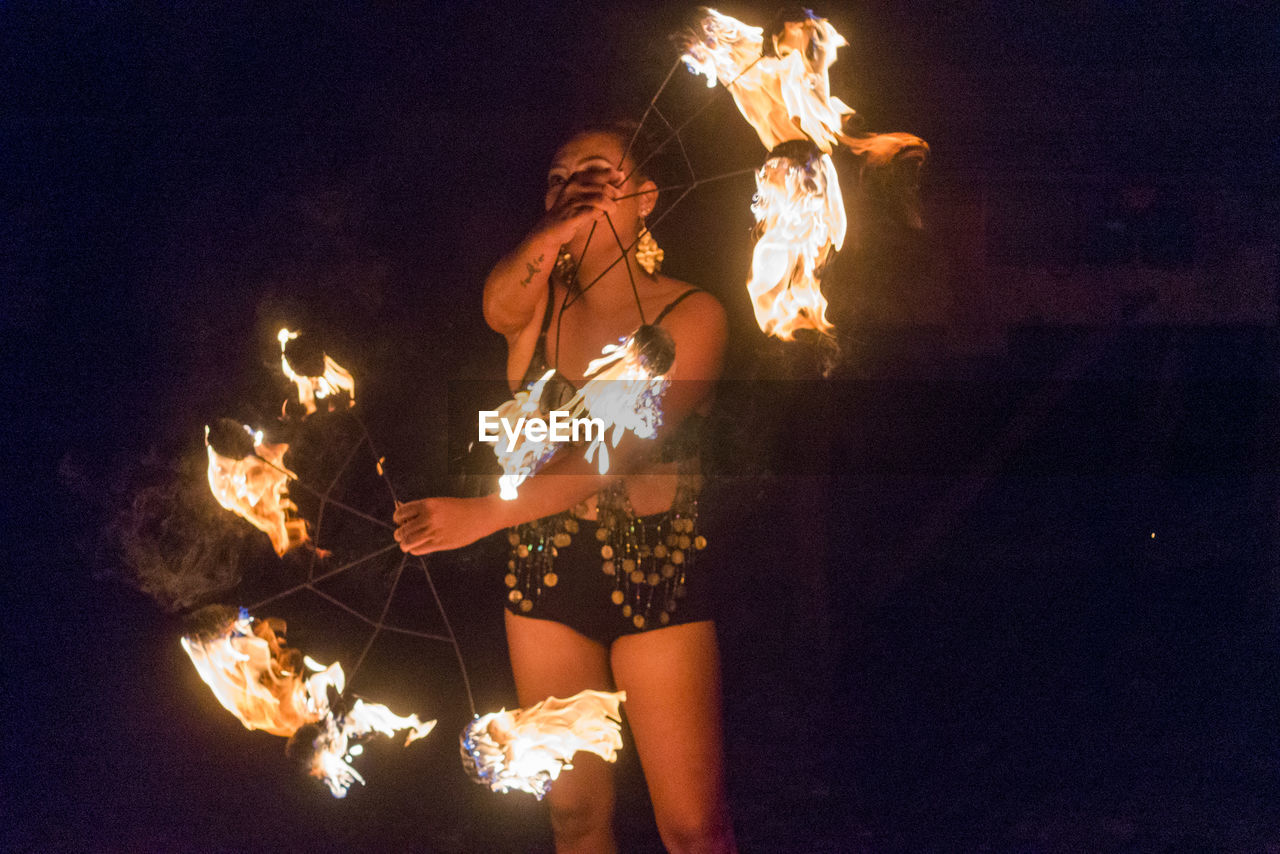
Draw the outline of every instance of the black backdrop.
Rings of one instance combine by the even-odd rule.
[[[484,271],[531,224],[552,146],[584,115],[638,116],[674,60],[665,37],[688,11],[683,4],[502,4],[448,9],[384,2],[262,9],[255,4],[8,4],[3,9],[3,322],[7,531],[4,584],[5,840],[31,850],[252,850],[270,847],[465,851],[545,849],[545,820],[528,798],[491,796],[462,779],[451,742],[466,713],[449,651],[405,640],[380,641],[366,667],[368,696],[441,718],[440,730],[407,752],[375,749],[361,761],[371,784],[338,803],[287,768],[279,739],[246,732],[216,706],[177,647],[177,621],[130,587],[104,528],[168,463],[200,457],[200,426],[218,415],[261,416],[278,406],[270,336],[281,321],[316,329],[360,383],[361,409],[406,496],[449,490],[449,423],[441,400],[451,383],[495,376],[503,350],[478,317]],[[1274,339],[1270,329],[1024,332],[1001,364],[933,366],[912,382],[858,369],[814,385],[805,352],[768,347],[754,330],[741,287],[749,251],[749,178],[700,190],[658,231],[674,273],[719,293],[733,318],[732,376],[769,384],[727,386],[726,409],[762,436],[738,435],[714,524],[734,546],[721,570],[730,777],[740,838],[748,851],[1256,847],[1275,839],[1276,744],[1273,429]],[[850,38],[832,82],[876,129],[915,131],[933,144],[936,170],[1036,168],[1044,156],[1023,120],[1055,109],[1005,92],[979,93],[992,110],[949,115],[943,91],[925,108],[902,94],[991,66],[1026,68],[1065,87],[1082,68],[1097,77],[1157,64],[1170,84],[1161,99],[1117,85],[1107,110],[1079,133],[1115,175],[1239,166],[1275,176],[1272,48],[1277,24],[1267,4],[919,3],[822,8]],[[513,702],[485,545],[433,563],[484,709]],[[754,165],[760,149],[723,94],[685,138],[701,176]],[[299,645],[321,658],[353,656],[363,632],[303,593],[280,605]],[[623,758],[620,831],[632,851],[657,847],[634,756]],[[687,115],[712,94],[680,72],[669,93],[672,115]],[[294,571],[257,550],[245,557],[245,578],[264,587]],[[1044,404],[1044,378],[1074,357],[1080,370]],[[855,352],[903,346],[901,332],[855,336]],[[420,588],[407,591],[402,618],[431,623]],[[850,253],[832,286],[877,272]],[[759,21],[772,10],[756,3],[723,9]],[[383,578],[371,570],[360,593],[375,602]]]

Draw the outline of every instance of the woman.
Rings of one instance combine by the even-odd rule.
[[[629,433],[612,455],[611,475],[600,477],[578,447],[565,448],[520,486],[518,499],[425,499],[403,505],[395,514],[402,549],[417,554],[456,548],[507,527],[513,550],[507,573],[509,599],[506,628],[519,702],[526,707],[548,697],[568,697],[586,688],[627,691],[625,709],[664,843],[671,852],[735,851],[724,791],[718,651],[707,599],[708,578],[697,566],[697,553],[706,542],[695,530],[697,477],[688,438],[710,406],[713,386],[721,371],[727,329],[723,309],[710,294],[646,269],[636,257],[645,221],[658,197],[627,126],[601,126],[578,133],[558,149],[548,174],[545,214],[523,241],[496,265],[485,284],[484,311],[487,323],[508,340],[507,379],[513,390],[555,369],[549,395],[560,402],[583,382],[587,364],[646,320],[671,334],[677,355],[662,402],[664,424],[655,440],[641,440]],[[611,827],[614,795],[610,767],[596,757],[580,753],[547,795],[558,852],[615,850]]]

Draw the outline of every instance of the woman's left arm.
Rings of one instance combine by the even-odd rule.
[[[394,537],[404,551],[418,555],[462,547],[496,531],[566,510],[594,495],[615,478],[639,471],[651,458],[663,438],[709,398],[722,369],[727,330],[724,310],[710,294],[695,294],[664,320],[663,327],[672,335],[677,355],[663,399],[664,423],[656,438],[641,439],[628,432],[617,448],[610,451],[611,473],[602,476],[577,448],[557,454],[537,473],[524,481],[515,500],[504,501],[496,493],[478,498],[428,498],[400,504],[393,517],[398,526]]]

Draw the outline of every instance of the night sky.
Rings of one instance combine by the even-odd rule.
[[[536,220],[549,156],[571,128],[589,118],[639,117],[676,59],[668,39],[693,6],[607,2],[547,4],[6,3],[0,6],[0,200],[0,338],[12,368],[2,374],[7,531],[3,578],[4,848],[39,851],[329,850],[550,851],[545,817],[529,797],[491,795],[464,779],[453,742],[468,713],[452,651],[420,641],[380,638],[361,672],[361,694],[441,721],[436,733],[406,751],[375,745],[360,762],[370,784],[338,802],[287,764],[281,739],[246,731],[217,705],[178,647],[182,612],[198,601],[246,602],[295,582],[306,565],[223,518],[202,490],[203,425],[222,416],[268,423],[281,404],[274,331],[284,323],[314,331],[356,378],[360,412],[403,498],[467,491],[458,411],[502,398],[503,345],[479,316],[483,276]],[[1280,843],[1277,636],[1276,326],[1017,328],[996,359],[920,356],[921,330],[848,327],[845,364],[821,381],[813,349],[764,341],[742,288],[750,253],[750,177],[698,189],[657,230],[672,274],[713,291],[726,303],[733,334],[707,520],[719,553],[729,780],[743,851],[1269,850]],[[832,87],[872,130],[916,132],[933,148],[922,194],[980,175],[1099,175],[1107,180],[1245,186],[1253,239],[1280,246],[1280,131],[1275,104],[1280,18],[1271,3],[954,2],[913,0],[818,7],[850,41],[832,70]],[[515,703],[501,630],[500,543],[486,542],[430,563],[460,641],[481,711]],[[698,178],[756,166],[764,153],[726,95],[677,70],[658,105],[673,123],[707,106],[681,137]],[[936,243],[883,222],[835,265],[831,290],[896,279]],[[357,657],[366,629],[305,592],[279,603],[295,645],[324,661]],[[623,751],[618,831],[625,851],[659,850],[636,758]],[[165,607],[140,589],[168,568],[197,565],[241,585]],[[320,479],[350,438],[337,418],[295,438]],[[419,576],[399,594],[393,618],[435,632],[439,620]],[[370,613],[385,599],[387,569],[376,563],[339,590]],[[389,515],[379,485],[357,478],[341,486],[350,502]],[[341,523],[332,535],[354,553],[377,537]],[[745,21],[765,22],[772,4],[720,6]]]

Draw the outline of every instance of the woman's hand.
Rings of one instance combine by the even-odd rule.
[[[623,174],[616,169],[608,167],[600,167],[564,175],[553,172],[550,177],[546,200],[547,210],[537,229],[559,245],[567,244],[586,227],[609,216],[616,216],[618,196],[622,194]]]
[[[495,508],[489,498],[444,498],[422,499],[401,504],[396,508],[393,518],[398,527],[393,536],[404,552],[416,555],[461,548],[503,527]]]

